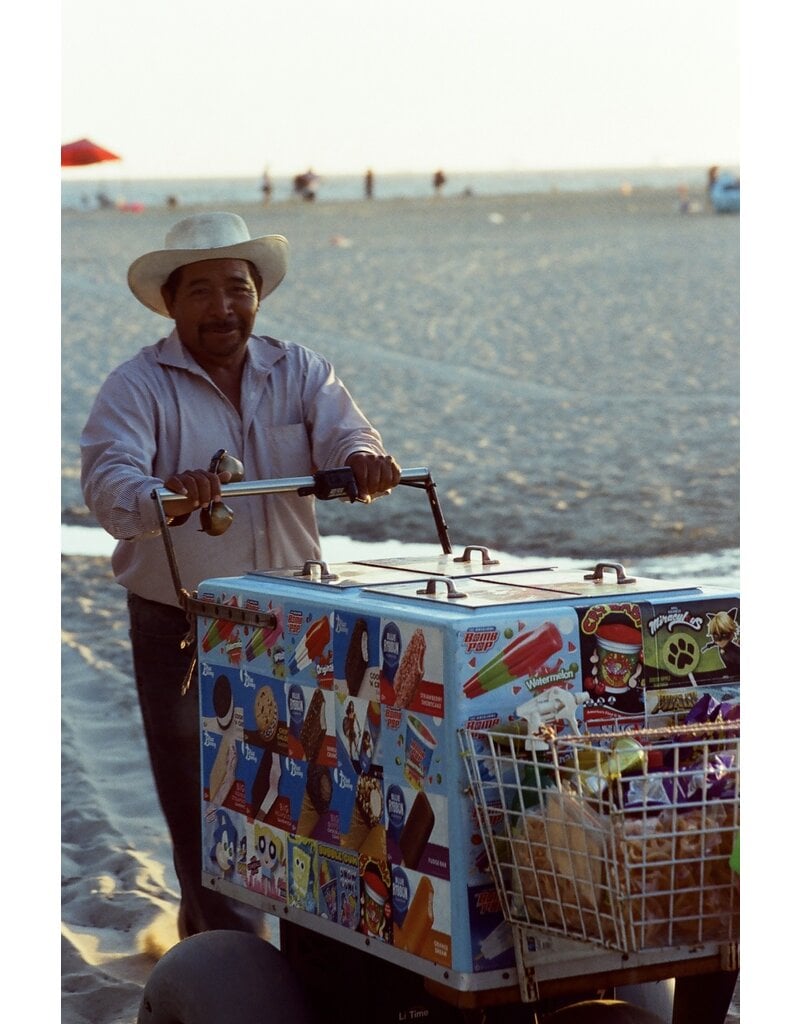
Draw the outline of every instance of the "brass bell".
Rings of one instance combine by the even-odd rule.
[[[216,501],[200,510],[200,530],[212,536],[219,536],[226,532],[233,520],[234,516],[233,511],[221,501]]]
[[[229,482],[241,482],[244,478],[244,467],[241,461],[223,449],[219,449],[212,458],[209,466],[209,470],[217,474],[228,472],[231,474]]]
[[[200,530],[212,536],[218,536],[226,532],[233,520],[234,512],[220,500],[212,503],[200,510]],[[212,456],[209,466],[209,471],[218,474],[226,472],[230,473],[230,482],[241,482],[244,478],[244,467],[241,461],[228,453],[225,449],[220,449]]]

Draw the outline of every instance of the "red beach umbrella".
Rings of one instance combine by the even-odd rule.
[[[109,161],[121,160],[121,157],[84,138],[61,146],[61,166],[84,166]]]

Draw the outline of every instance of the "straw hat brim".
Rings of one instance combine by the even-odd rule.
[[[252,262],[261,276],[262,284],[259,298],[263,298],[276,289],[286,275],[288,264],[288,240],[280,235],[269,235],[229,245],[204,249],[171,249],[155,251],[141,256],[130,265],[128,272],[128,284],[135,297],[151,310],[165,317],[170,318],[160,290],[171,273],[179,267],[207,260],[226,259],[240,259]]]

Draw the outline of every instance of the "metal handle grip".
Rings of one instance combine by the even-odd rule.
[[[225,499],[265,494],[296,492],[310,488],[312,493],[316,483],[316,478],[312,476],[294,477],[243,481],[221,485],[221,499]],[[431,479],[428,468],[401,469],[400,484],[413,485],[424,484]],[[155,489],[154,494],[168,511],[170,504],[183,500],[184,496],[163,487]]]

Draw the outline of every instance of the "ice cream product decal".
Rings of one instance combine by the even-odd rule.
[[[466,698],[476,698],[514,680],[533,674],[545,664],[547,660],[561,650],[564,643],[561,633],[553,623],[548,621],[534,629],[522,632],[479,669],[464,683],[463,690]]]
[[[289,675],[295,675],[316,661],[322,659],[324,653],[331,640],[330,620],[328,615],[324,615],[311,622],[306,631],[301,637],[288,665]]]
[[[400,631],[396,623],[391,621],[386,623],[382,631],[380,648],[381,652],[381,666],[380,675],[382,687],[385,683],[390,687],[394,687],[394,681],[400,659],[402,644]]]

